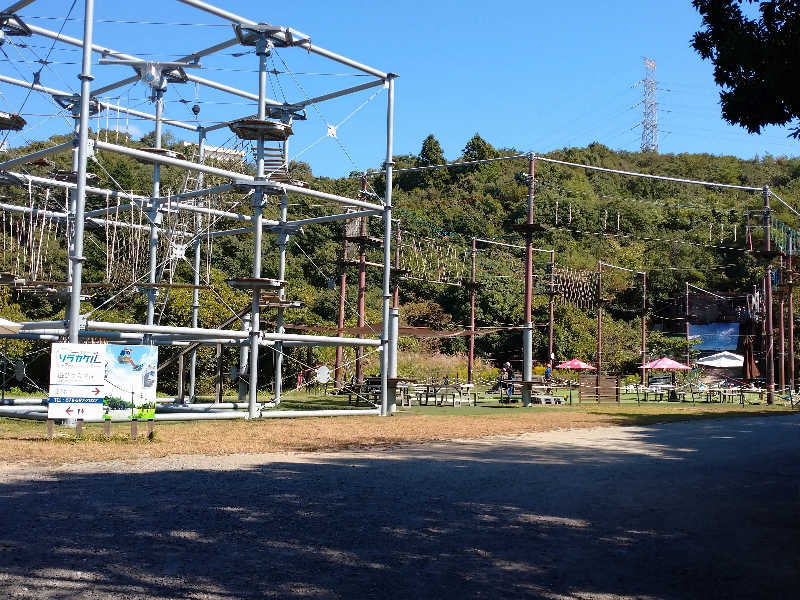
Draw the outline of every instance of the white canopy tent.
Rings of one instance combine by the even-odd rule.
[[[695,361],[697,365],[715,368],[739,368],[743,367],[744,361],[744,357],[740,355],[731,352],[723,351]]]

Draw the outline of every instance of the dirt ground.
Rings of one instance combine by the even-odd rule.
[[[139,425],[137,442],[130,441],[130,425],[115,424],[110,441],[103,438],[101,424],[86,425],[84,438],[76,441],[74,429],[56,427],[56,440],[46,441],[46,425],[41,422],[0,419],[0,472],[12,464],[73,464],[81,462],[144,457],[163,457],[179,454],[212,456],[245,453],[292,452],[381,447],[416,442],[433,441],[613,425],[635,425],[708,417],[735,417],[748,414],[783,414],[792,410],[787,407],[742,406],[737,405],[660,403],[638,406],[634,404],[520,408],[469,408],[417,407],[411,412],[403,412],[391,418],[367,417],[346,417],[244,421],[157,423],[155,441],[147,442],[144,423]]]
[[[658,425],[557,430],[371,449],[216,456],[187,455],[42,466],[8,465],[0,476],[0,597],[48,599],[76,598],[121,600],[277,598],[543,598],[554,599],[791,598],[800,583],[800,526],[796,517],[800,502],[800,415],[706,420]]]

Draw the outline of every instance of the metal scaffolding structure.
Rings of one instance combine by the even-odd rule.
[[[261,410],[280,404],[283,346],[310,345],[349,345],[358,348],[372,347],[381,352],[381,402],[374,414],[391,415],[393,399],[389,398],[390,346],[396,343],[390,323],[392,184],[395,74],[379,70],[316,45],[308,35],[294,29],[252,20],[200,0],[177,0],[231,24],[235,35],[173,61],[159,62],[94,44],[94,0],[85,0],[82,39],[25,23],[18,12],[35,1],[21,0],[5,9],[2,34],[38,36],[82,50],[79,95],[0,74],[0,82],[50,96],[75,117],[74,140],[0,162],[2,182],[23,188],[62,189],[70,196],[65,211],[47,211],[36,206],[0,205],[0,210],[29,215],[42,215],[66,224],[69,250],[68,286],[70,303],[64,321],[23,322],[19,333],[0,336],[76,343],[87,337],[140,343],[182,345],[189,349],[189,398],[194,398],[197,373],[195,350],[200,345],[229,345],[240,347],[240,376],[246,375],[248,417],[278,416]],[[382,301],[383,325],[379,338],[305,335],[284,332],[284,309],[293,305],[286,299],[284,290],[288,240],[306,225],[356,218],[378,217],[383,221]],[[383,85],[387,93],[383,200],[374,201],[365,194],[355,198],[309,189],[288,176],[288,148],[293,126],[304,120],[307,107]],[[84,291],[84,227],[97,225],[147,231],[147,277],[142,289],[147,295],[146,323],[121,323],[92,320],[80,311]],[[252,276],[230,284],[251,294],[250,312],[233,316],[242,323],[242,329],[203,328],[199,320],[201,245],[205,239],[252,232],[254,238]],[[276,48],[301,50],[347,67],[368,78],[367,83],[292,102],[274,100],[267,95],[267,58]],[[159,289],[171,286],[162,282],[163,268],[158,251],[176,234],[163,223],[181,214],[194,227],[180,239],[180,251],[194,252],[192,293],[191,323],[178,328],[156,324]],[[204,127],[199,123],[164,117],[164,96],[169,84],[191,83],[257,103],[257,112]],[[110,152],[152,165],[152,193],[148,196],[88,185],[87,166],[97,151]],[[203,71],[200,60],[233,46],[243,46],[258,57],[257,80],[252,82],[256,91],[241,89],[195,74]],[[88,138],[91,118],[113,111],[155,123],[154,148],[137,149],[106,140]],[[238,138],[255,144],[255,174],[205,163],[206,134],[226,127]],[[72,150],[72,173],[67,177],[41,177],[11,170],[16,166]],[[132,83],[148,85],[155,110],[151,113],[101,100],[99,96]],[[349,210],[312,218],[291,218],[288,195],[295,194],[334,204]],[[193,132],[198,137],[196,161],[160,146],[164,126]],[[275,397],[271,402],[259,403],[259,353],[265,346],[275,351]],[[134,75],[98,86],[92,73],[92,57],[101,56],[100,65],[129,66]],[[195,188],[162,195],[162,166],[182,169]],[[277,280],[262,276],[263,233],[275,237],[279,263]],[[210,197],[227,192],[243,194],[251,206],[239,212],[211,207]],[[260,317],[262,294],[270,293],[279,318],[274,332],[265,331]],[[119,219],[120,208],[140,211],[145,218],[141,225]],[[211,231],[212,219],[240,220],[243,227]],[[86,210],[86,196],[106,196],[107,209]],[[271,198],[281,205],[278,220],[265,219],[264,212]],[[204,187],[204,175],[223,179],[224,184]]]

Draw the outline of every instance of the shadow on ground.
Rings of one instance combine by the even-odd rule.
[[[796,517],[800,501],[800,418],[709,421],[637,428],[610,428],[471,442],[436,444],[375,452],[288,458],[280,462],[252,462],[234,470],[227,461],[201,469],[183,469],[177,459],[166,459],[158,471],[136,472],[129,466],[105,465],[100,473],[45,471],[32,477],[11,474],[0,486],[0,596],[27,598],[463,598],[783,598],[793,596],[800,579],[800,528]]]

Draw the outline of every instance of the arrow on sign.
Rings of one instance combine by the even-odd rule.
[[[65,411],[67,415],[70,415],[72,411],[71,407],[67,407],[67,409]]]
[[[97,395],[99,394],[101,390],[100,389],[96,387],[93,391],[94,394]]]

